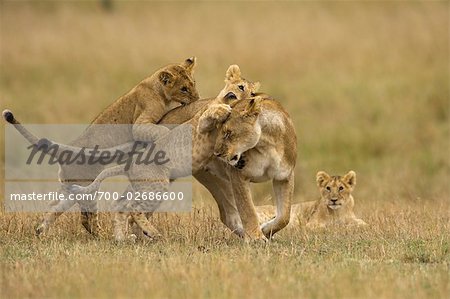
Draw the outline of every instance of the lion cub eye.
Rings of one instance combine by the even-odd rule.
[[[238,88],[242,91],[246,90],[244,89],[246,88],[242,85],[238,85]]]
[[[184,86],[184,87],[181,88],[181,91],[186,93],[187,91],[188,93],[188,88]]]
[[[341,187],[340,185],[339,190],[341,193],[344,189],[344,187],[342,186]]]
[[[329,186],[327,186],[326,189],[328,192],[331,192],[331,187]]]

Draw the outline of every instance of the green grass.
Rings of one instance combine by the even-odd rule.
[[[188,298],[203,297],[222,298],[263,297],[284,298],[447,298],[450,291],[450,200],[448,183],[450,178],[449,141],[449,2],[342,2],[331,3],[297,2],[175,3],[149,2],[118,3],[112,13],[104,12],[96,2],[25,2],[3,1],[0,6],[0,109],[12,109],[22,123],[88,123],[106,106],[159,67],[195,55],[199,58],[195,77],[202,97],[214,96],[222,88],[224,73],[230,64],[239,64],[246,79],[262,82],[262,90],[278,99],[292,116],[299,140],[295,201],[315,199],[318,195],[313,179],[318,169],[341,175],[351,169],[357,172],[356,213],[370,225],[363,229],[332,228],[326,231],[308,232],[300,228],[282,231],[269,245],[246,244],[233,236],[221,225],[210,197],[199,184],[194,185],[196,211],[190,214],[158,216],[157,222],[167,239],[156,244],[115,245],[109,236],[95,241],[82,230],[77,212],[62,216],[45,239],[36,239],[32,232],[42,215],[0,213],[0,297],[54,297],[139,297]],[[264,204],[271,184],[254,185],[254,202]],[[101,215],[103,226],[111,233],[110,215]],[[4,137],[0,134],[0,149],[3,157]]]

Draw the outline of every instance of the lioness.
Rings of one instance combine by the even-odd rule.
[[[219,131],[214,150],[215,155],[232,166],[229,171],[232,191],[243,225],[246,236],[252,239],[262,239],[269,238],[288,224],[290,219],[291,202],[294,189],[294,168],[296,163],[297,145],[295,130],[290,117],[278,101],[263,95],[253,98],[239,101],[234,104],[230,117],[224,122]],[[268,180],[272,181],[277,207],[276,218],[264,223],[260,229],[257,215],[251,197],[250,182],[262,182]]]
[[[353,211],[354,205],[354,200],[352,194],[354,188],[356,184],[356,175],[354,171],[349,171],[345,176],[331,176],[323,171],[319,171],[316,176],[317,183],[321,197],[315,201],[310,201],[292,205],[290,226],[295,225],[304,225],[308,228],[315,228],[324,227],[330,224],[335,224],[366,225],[364,221],[356,217]],[[270,205],[256,207],[260,221],[262,222],[273,218],[274,212],[274,207]]]
[[[214,157],[207,165],[197,171],[193,176],[203,185],[204,185],[213,196],[218,206],[221,220],[228,228],[240,236],[244,235],[242,222],[234,200],[234,196],[229,176],[229,170],[230,166],[226,163]],[[225,81],[225,86],[221,93],[218,97],[225,95],[225,91],[235,93],[238,99],[245,99],[253,97],[258,91],[260,87],[260,82],[252,82],[244,78],[238,65],[231,65],[226,72]],[[191,104],[171,110],[161,119],[160,124],[180,124],[192,118],[197,112],[211,101],[211,99],[206,100],[200,100]]]
[[[166,128],[154,125],[149,131],[149,124],[156,124],[164,114],[176,106],[188,104],[199,99],[193,76],[196,58],[192,57],[179,64],[172,64],[160,69],[150,76],[142,81],[130,91],[117,100],[96,117],[92,123],[80,137],[71,143],[72,146],[81,147],[92,147],[97,144],[100,148],[105,148],[135,140],[149,141],[157,138],[166,132]],[[86,185],[90,183],[89,179],[94,179],[104,168],[100,165],[87,165],[61,165],[59,173],[60,181],[65,184],[76,183]],[[52,207],[51,212],[47,213],[43,221],[36,230],[37,235],[47,232],[48,228],[56,219],[60,215],[71,207],[76,201],[62,200]],[[97,220],[95,202],[84,201],[80,205],[82,216],[82,224],[92,234],[97,234],[99,228]],[[5,110],[3,114],[5,120],[14,125],[25,138],[32,144],[37,144],[39,139],[28,132],[14,117],[11,111]],[[130,131],[123,134],[109,134],[95,126],[101,124],[130,124]],[[83,178],[82,183],[73,178]],[[64,193],[66,188],[61,188],[59,192]]]

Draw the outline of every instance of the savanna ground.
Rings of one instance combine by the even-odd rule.
[[[239,298],[248,297],[301,298],[449,298],[450,287],[449,120],[449,2],[246,3],[157,3],[147,2],[117,3],[112,12],[105,11],[95,2],[32,3],[1,1],[0,109],[11,108],[22,122],[53,124],[88,123],[106,106],[160,66],[195,55],[199,58],[195,76],[202,97],[213,96],[222,88],[225,69],[231,64],[239,64],[246,78],[262,82],[262,90],[280,100],[292,116],[299,139],[295,202],[318,198],[313,176],[319,170],[342,174],[353,168],[357,173],[356,213],[370,225],[363,229],[333,228],[316,232],[306,231],[301,227],[283,231],[269,245],[246,244],[229,233],[220,222],[212,198],[199,184],[194,185],[195,208],[193,213],[158,215],[155,222],[167,238],[157,243],[114,244],[111,238],[93,239],[81,227],[78,213],[67,213],[59,219],[46,238],[36,239],[33,230],[42,215],[0,212],[0,298],[84,297]],[[264,184],[254,188],[255,202],[264,205],[271,186]],[[111,215],[101,214],[102,225],[111,231]],[[4,137],[0,141],[3,156]]]

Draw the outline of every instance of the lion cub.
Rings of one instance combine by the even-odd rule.
[[[315,201],[310,201],[292,205],[290,221],[290,226],[297,225],[304,225],[308,228],[322,228],[330,224],[360,225],[367,225],[364,221],[356,217],[353,211],[354,203],[354,199],[352,195],[353,190],[356,184],[356,173],[350,170],[345,176],[331,176],[323,171],[319,171],[316,176],[316,180],[321,197]],[[275,213],[275,207],[270,205],[256,207],[260,222],[266,221],[272,218]]]

